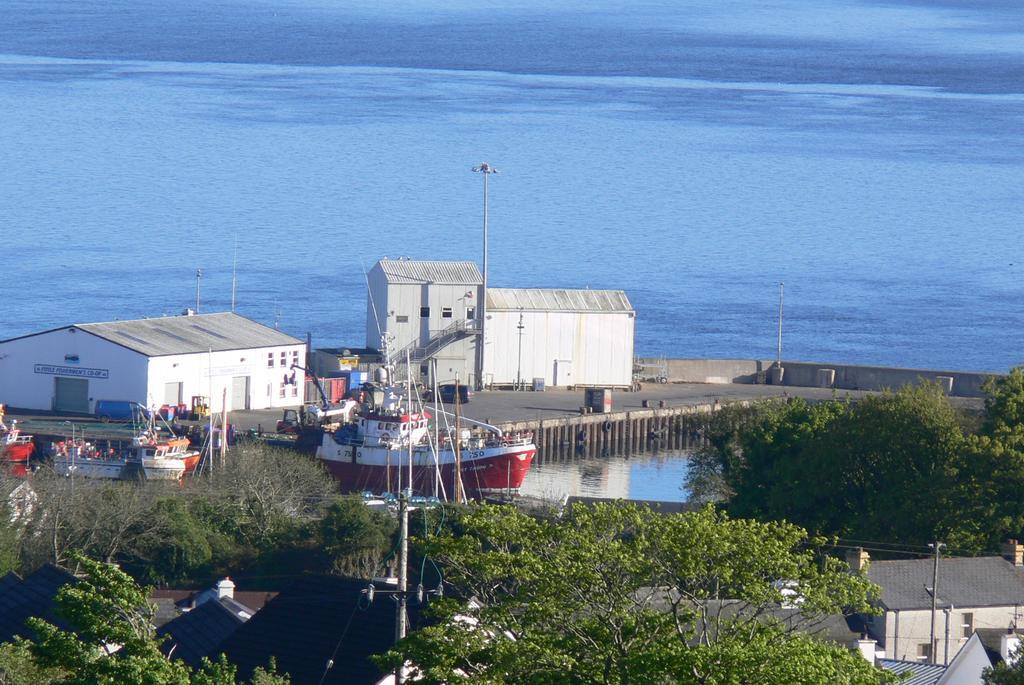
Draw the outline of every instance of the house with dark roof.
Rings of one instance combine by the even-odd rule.
[[[851,550],[848,559],[853,570],[866,569],[868,578],[882,589],[878,603],[882,615],[866,617],[869,635],[876,640],[886,659],[948,664],[978,629],[989,628],[1004,631],[1021,622],[1024,603],[1024,546],[1012,541],[1004,546],[1004,556],[941,559],[939,566],[934,621],[933,625],[932,600],[934,560],[930,558],[899,560],[874,560],[862,549]]]
[[[53,565],[46,565],[22,579],[13,571],[0,578],[0,642],[8,642],[19,636],[27,638],[32,636],[24,623],[28,618],[35,617],[41,618],[64,629],[68,628],[67,624],[55,613],[53,603],[58,592],[65,584],[78,582],[70,572]]]
[[[376,685],[385,675],[368,657],[387,651],[395,642],[395,601],[380,588],[373,602],[369,602],[365,593],[368,581],[326,576],[307,576],[283,590],[221,644],[220,648],[238,668],[240,678],[248,678],[256,667],[265,667],[270,659],[275,658],[279,673],[288,673],[294,685]],[[422,607],[412,602],[409,607],[409,626],[412,631],[420,626]]]
[[[214,660],[221,650],[220,645],[258,611],[243,604],[235,598],[234,583],[226,577],[209,590],[193,594],[180,615],[161,625],[157,631],[157,635],[165,638],[161,646],[162,651],[172,659],[179,659],[194,667],[199,667],[204,656]]]
[[[305,373],[294,365],[306,366],[306,342],[232,312],[223,312],[97,323],[75,324],[0,341],[0,403],[23,409],[92,414],[98,400],[133,402],[149,407],[189,405],[193,396],[205,397],[213,411],[219,411],[225,402],[230,410],[272,408],[302,404]]]

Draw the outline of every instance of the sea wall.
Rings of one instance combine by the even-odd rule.
[[[830,387],[842,390],[877,390],[894,389],[927,381],[939,383],[949,395],[961,397],[982,397],[984,382],[1000,375],[991,373],[885,367],[782,360],[784,370],[781,385],[799,387]],[[699,359],[666,359],[647,358],[639,360],[642,364],[658,365],[664,362],[669,382],[714,383],[766,383],[776,380],[770,370],[774,364],[773,360]]]

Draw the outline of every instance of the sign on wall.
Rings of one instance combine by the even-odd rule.
[[[106,379],[109,378],[109,369],[88,368],[84,368],[69,366],[61,366],[41,364],[34,364],[34,373],[39,374],[74,377]]]

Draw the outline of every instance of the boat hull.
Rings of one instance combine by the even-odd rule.
[[[345,492],[395,492],[408,487],[409,457],[374,447],[348,446],[340,450],[331,450],[329,457],[318,449],[318,457]],[[465,492],[472,497],[494,493],[516,493],[521,485],[536,453],[536,447],[532,444],[465,450],[461,466],[462,482]],[[413,493],[418,495],[454,497],[455,468],[454,455],[450,452],[441,452],[438,467],[434,465],[433,455],[423,450],[415,450],[413,458]]]
[[[28,470],[28,464],[35,447],[33,443],[29,442],[18,442],[0,446],[0,464],[2,464],[4,472],[8,475],[16,477],[23,477],[27,476]]]

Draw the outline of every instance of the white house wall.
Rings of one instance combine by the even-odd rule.
[[[0,403],[22,408],[40,410],[52,410],[55,391],[55,377],[88,378],[89,406],[91,410],[98,399],[122,400],[146,403],[147,397],[146,381],[148,360],[145,356],[78,329],[70,327],[0,343]]]
[[[522,379],[529,384],[534,378],[544,378],[546,385],[555,385],[555,361],[571,362],[573,384],[584,386],[629,386],[632,379],[634,319],[629,313],[601,312],[523,311]],[[519,312],[501,310],[488,312],[488,343],[485,348],[485,368],[495,385],[507,385],[516,382],[519,360]],[[566,385],[559,379],[558,385]]]
[[[292,372],[291,363],[305,364],[305,345],[285,346],[158,357],[152,358],[149,365],[148,380],[150,389],[146,404],[150,406],[159,406],[164,403],[164,388],[167,383],[182,382],[182,402],[189,404],[193,396],[207,397],[212,411],[221,411],[226,391],[228,410],[242,410],[246,406],[233,406],[233,378],[248,377],[249,409],[261,409],[293,406],[302,403],[305,374],[301,369],[295,369],[295,383],[285,382],[286,377],[290,382]]]
[[[885,630],[884,649],[886,658],[912,661],[917,658],[919,645],[929,643],[931,627],[931,609],[914,610],[888,611],[885,615]],[[1017,618],[1020,612],[1019,607],[1009,606],[991,607],[955,607],[950,614],[949,659],[952,660],[969,638],[963,636],[963,625],[966,620],[965,614],[973,614],[973,629],[988,628],[1007,629]],[[943,663],[945,652],[945,614],[940,604],[935,619],[936,655],[939,663]]]

